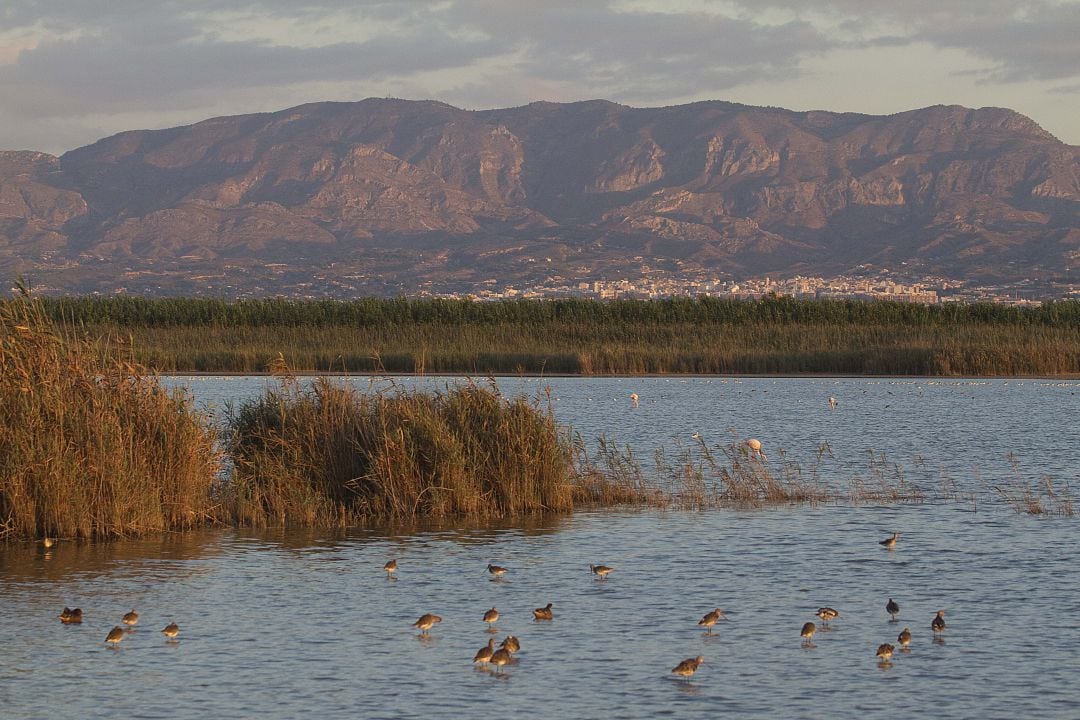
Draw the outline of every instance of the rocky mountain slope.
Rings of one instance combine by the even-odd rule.
[[[435,102],[370,99],[359,102],[309,104],[274,113],[216,118],[185,127],[122,133],[57,157],[31,152],[0,152],[0,272],[22,272],[57,291],[127,289],[196,292],[210,288],[272,293],[307,276],[311,295],[323,285],[369,292],[409,293],[428,289],[468,289],[482,283],[529,283],[553,277],[575,280],[635,275],[642,267],[734,277],[765,274],[834,274],[862,266],[894,267],[959,279],[1080,275],[1080,149],[1060,142],[1029,119],[1008,109],[938,106],[887,116],[790,111],[711,101],[663,108],[632,108],[599,100],[471,112]],[[266,264],[279,268],[276,281],[266,278]]]

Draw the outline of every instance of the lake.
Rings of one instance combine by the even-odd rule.
[[[527,717],[879,717],[899,713],[940,718],[1077,717],[1074,649],[1080,641],[1080,573],[1075,558],[1076,517],[1017,512],[995,487],[1014,492],[1047,479],[1075,486],[1080,460],[1079,381],[789,378],[499,378],[506,393],[549,391],[555,415],[589,442],[601,433],[630,446],[646,466],[657,447],[670,454],[698,432],[710,445],[760,437],[771,464],[811,464],[823,442],[832,449],[828,480],[842,491],[854,477],[867,477],[871,452],[924,491],[924,502],[891,504],[841,502],[753,509],[602,511],[523,521],[362,528],[346,532],[205,530],[185,535],[98,544],[0,546],[0,716],[17,718],[160,717],[457,717],[480,713]],[[214,412],[261,391],[267,379],[195,377],[169,380],[190,387],[199,403]],[[517,635],[523,646],[514,663],[500,672],[474,667],[470,659],[490,636],[482,615],[494,605],[501,613],[494,636]],[[908,626],[914,637],[910,650],[879,666],[874,650]],[[805,646],[798,631],[825,604],[841,612]],[[142,618],[117,648],[105,646],[105,634],[133,607]],[[680,660],[701,654],[706,661],[688,683],[669,673]],[[696,621],[718,605],[729,614],[710,635]],[[65,605],[84,609],[83,624],[65,626],[55,617]],[[424,637],[411,624],[426,611],[445,618]],[[395,378],[394,383],[441,388],[452,378]],[[530,610],[553,602],[554,621],[534,623]],[[929,623],[944,608],[947,630],[934,639]],[[617,568],[605,581],[588,572],[594,562]],[[892,552],[877,543],[894,530],[902,536]],[[489,562],[510,568],[501,581],[484,571]],[[174,643],[159,630],[174,620],[182,630]],[[380,569],[390,557],[400,562],[396,581]],[[902,606],[896,623],[884,610],[890,596]]]

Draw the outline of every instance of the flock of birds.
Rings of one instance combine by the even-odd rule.
[[[493,666],[500,674],[504,667],[513,663],[515,653],[520,652],[520,641],[515,635],[507,635],[497,647],[494,636],[474,654],[473,663],[482,666]],[[115,649],[134,629],[141,617],[133,608],[121,618],[122,625],[112,627],[104,642]],[[670,672],[688,682],[704,662],[703,655],[682,660]],[[704,614],[697,624],[706,629],[706,634],[711,634],[719,621],[728,619],[723,610],[718,607]],[[424,613],[411,625],[426,636],[432,628],[442,621],[442,617],[432,613]],[[897,647],[888,641],[879,645],[875,654],[882,666],[889,666]],[[65,607],[58,617],[63,624],[81,624],[83,620],[83,609]],[[813,638],[819,627],[810,620],[802,626],[800,633],[804,647],[813,647]],[[833,607],[819,607],[815,614],[825,628],[841,614]],[[550,621],[554,620],[553,603],[549,602],[543,607],[535,608],[532,612],[535,621]],[[588,569],[602,582],[616,569],[602,564],[591,564]],[[898,634],[896,641],[903,653],[908,651],[913,636],[908,626]],[[936,638],[945,630],[944,610],[939,610],[931,622],[932,632]],[[501,615],[495,606],[483,613],[483,621],[488,624],[490,632],[495,632],[495,624]],[[161,630],[169,642],[176,642],[180,629],[176,622],[171,622]],[[505,567],[488,563],[486,570],[496,580],[501,579],[509,570]],[[398,567],[397,559],[391,559],[382,566],[388,579],[394,580]],[[890,597],[884,608],[894,623],[901,607]],[[891,536],[878,542],[887,550],[894,550],[900,537],[895,531]],[[760,443],[756,447],[747,441],[748,448],[760,452]]]
[[[129,633],[134,632],[134,626],[138,624],[140,618],[139,613],[133,609],[124,614],[121,620],[123,626],[118,625],[113,627],[106,636],[105,643],[112,647],[117,647]],[[81,608],[73,608],[65,607],[58,617],[63,624],[81,624],[83,620],[83,612]],[[171,622],[161,630],[169,642],[175,642],[180,631],[178,626],[175,622]]]
[[[515,653],[520,651],[520,641],[514,635],[507,635],[497,647],[494,636],[474,654],[473,663],[482,666],[494,666],[496,673],[501,673],[504,667],[513,663]],[[688,682],[705,661],[703,655],[681,660],[670,672]],[[706,629],[706,634],[711,634],[719,621],[728,619],[723,610],[718,607],[704,614],[697,624]],[[424,613],[412,625],[425,637],[434,626],[442,621],[442,617],[432,613]],[[897,647],[887,642],[879,645],[875,654],[881,666],[888,667]],[[815,613],[824,628],[828,628],[829,622],[840,616],[840,612],[832,607],[820,607]],[[804,647],[813,647],[812,639],[819,627],[813,622],[805,622],[800,631]],[[532,612],[535,621],[553,621],[553,603],[549,602],[543,607],[535,608]],[[931,622],[931,630],[936,638],[945,631],[944,610],[939,610]],[[909,627],[905,627],[896,638],[902,652],[908,652],[913,637]],[[616,569],[608,565],[589,565],[590,571],[600,580],[605,580]],[[501,615],[495,606],[483,613],[483,621],[489,625],[489,632],[495,632],[495,624]],[[892,598],[884,605],[891,622],[895,622],[901,606]],[[500,579],[508,572],[508,568],[488,563],[486,570],[495,580]],[[388,579],[394,579],[399,565],[396,559],[390,559],[383,567]],[[891,536],[878,542],[888,550],[894,550],[901,534],[894,532]]]

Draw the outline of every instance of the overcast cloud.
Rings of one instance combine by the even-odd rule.
[[[374,95],[443,100],[464,107],[509,106],[540,99],[561,101],[602,98],[643,106],[716,98],[797,108],[888,113],[943,102],[1014,107],[1069,142],[1080,142],[1080,0],[908,0],[572,0],[373,0],[348,2],[344,0],[52,0],[6,0],[0,11],[0,148],[60,152],[124,129],[178,125],[215,115],[274,110],[315,100],[353,100]]]

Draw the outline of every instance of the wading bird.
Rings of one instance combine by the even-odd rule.
[[[894,646],[888,643],[884,643],[879,645],[876,651],[876,655],[880,660],[883,665],[889,662],[894,652]]]
[[[500,614],[495,607],[485,612],[483,618],[484,622],[488,623],[489,627],[493,626],[495,622],[497,622],[500,616]]]
[[[800,634],[803,639],[803,644],[808,645],[812,644],[812,638],[817,630],[816,625],[812,622],[806,622],[802,627]]]
[[[398,570],[398,564],[396,559],[391,559],[384,564],[383,569],[387,574],[387,578],[392,578],[394,573]]]
[[[815,614],[823,621],[823,625],[828,625],[829,621],[839,616],[839,612],[831,607],[822,607],[817,610]]]
[[[501,578],[508,570],[507,568],[499,566],[492,564],[488,564],[487,571],[496,578]]]
[[[907,650],[912,638],[909,628],[905,627],[898,635],[897,640],[901,647],[905,652]]]
[[[945,629],[944,610],[938,610],[931,623],[931,627],[934,634],[938,634],[943,633]]]
[[[896,615],[900,612],[900,607],[891,597],[887,603],[885,609],[890,614],[892,622],[896,620]]]
[[[750,438],[745,441],[745,445],[748,449],[751,457],[758,457],[763,461],[767,461],[767,457],[763,451],[761,441],[755,438]]]
[[[891,537],[887,538],[883,540],[879,541],[879,544],[890,550],[894,549],[897,543],[899,537],[899,533],[894,532]]]
[[[122,621],[125,625],[131,627],[137,624],[139,620],[139,615],[134,609],[127,613],[123,616]]]
[[[631,393],[630,396],[631,403],[633,407],[638,407],[639,401],[639,397],[637,393]]]
[[[493,652],[488,661],[491,664],[496,666],[498,672],[500,672],[503,667],[511,662],[512,658],[510,652],[504,648],[500,648]]]
[[[167,638],[172,639],[177,637],[179,633],[179,629],[178,625],[174,621],[161,630],[161,631]]]
[[[486,646],[482,647],[474,656],[473,661],[474,664],[485,664],[489,663],[495,650],[494,646],[495,642],[495,638],[490,638]]]
[[[505,639],[500,643],[500,647],[504,649],[512,655],[520,651],[520,643],[517,637],[512,635],[507,635]]]
[[[705,614],[701,620],[699,620],[698,625],[706,627],[708,633],[712,633],[713,628],[720,619],[726,619],[724,613],[720,608],[717,608]]]
[[[421,630],[421,634],[426,634],[434,625],[442,621],[442,617],[428,613],[421,616],[417,621],[413,623],[413,626]]]
[[[119,626],[115,626],[112,630],[110,630],[106,638],[106,643],[110,644],[114,646],[121,642],[124,638],[124,629]]]
[[[671,673],[678,675],[688,681],[698,668],[705,661],[701,655],[696,657],[683,660],[677,666],[671,670]]]
[[[591,572],[596,575],[601,579],[606,579],[607,575],[614,571],[614,568],[604,565],[590,565],[589,567]]]

